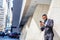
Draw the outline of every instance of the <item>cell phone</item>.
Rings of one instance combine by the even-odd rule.
[[[41,20],[40,22],[42,22]]]

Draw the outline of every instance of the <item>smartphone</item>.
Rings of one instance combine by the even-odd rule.
[[[42,22],[41,20],[40,23]]]

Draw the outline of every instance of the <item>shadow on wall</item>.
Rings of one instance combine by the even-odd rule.
[[[54,33],[54,40],[60,40],[60,38],[56,31],[54,30],[53,29]]]

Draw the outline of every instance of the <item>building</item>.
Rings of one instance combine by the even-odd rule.
[[[4,26],[6,26],[2,23],[4,23],[4,13],[3,4],[3,0],[0,0],[0,28],[1,26],[0,31],[2,31]]]
[[[8,0],[6,1],[7,5],[7,10],[6,21],[6,30],[11,30],[12,20],[12,13],[11,9],[12,5],[11,7],[12,3],[11,5],[11,0]]]
[[[0,8],[0,28],[1,26],[0,31],[2,31],[5,26],[4,21],[4,9],[2,8]]]
[[[3,6],[3,0],[0,0],[0,8],[4,7]]]
[[[25,12],[23,13],[22,17],[23,16],[23,21],[21,20],[22,22],[21,23],[24,23],[25,19],[29,16],[29,18],[26,20],[27,22],[25,23],[25,25],[23,26],[22,34],[21,33],[20,40],[44,40],[44,31],[43,32],[40,30],[40,25],[39,22],[41,20],[43,21],[41,16],[44,14],[47,14],[48,18],[53,19],[54,20],[54,27],[53,27],[53,31],[54,31],[54,39],[53,40],[60,40],[60,19],[59,19],[60,18],[60,0],[31,0],[31,2],[30,5],[28,7],[25,5],[26,7],[25,8],[27,7],[29,9],[26,11],[26,9],[24,9]],[[26,2],[28,4],[28,2]],[[32,17],[31,15],[33,15]],[[28,20],[28,21],[27,21]]]
[[[22,5],[23,0],[13,0],[13,9],[12,13],[13,11],[12,17],[13,15],[12,22],[12,32],[18,32],[19,31],[18,27],[19,29],[19,24],[20,16]]]
[[[7,9],[6,0],[0,0],[0,28],[1,26],[0,31],[4,31],[5,29],[5,25],[6,19]]]

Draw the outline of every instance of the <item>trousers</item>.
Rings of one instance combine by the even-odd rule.
[[[44,40],[53,40],[53,35],[52,34],[48,34],[44,36]]]

